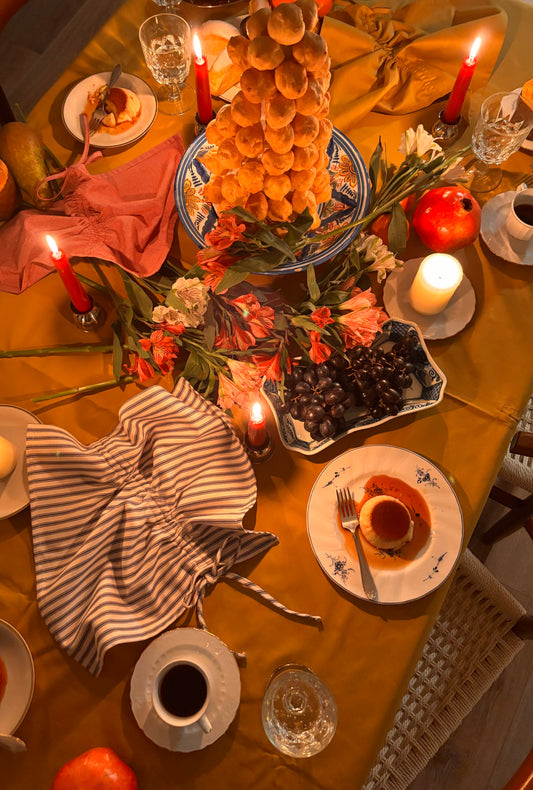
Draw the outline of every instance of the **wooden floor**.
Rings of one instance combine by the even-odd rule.
[[[412,785],[410,790],[500,790],[514,772],[533,744],[533,642],[530,642],[489,691],[459,729]],[[13,18],[0,35],[0,82],[12,104],[19,103],[24,113],[28,113],[38,99],[120,4],[123,0],[29,0],[26,6]],[[533,589],[531,569],[533,565],[533,542],[523,530],[495,546],[488,553],[481,543],[476,532],[470,546],[474,552],[527,609],[529,613],[533,613]],[[490,502],[483,514],[481,528],[492,522],[502,510]]]

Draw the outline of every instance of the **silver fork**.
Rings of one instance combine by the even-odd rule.
[[[378,592],[366,560],[358,532],[359,526],[359,521],[356,512],[353,498],[348,488],[341,490],[337,489],[337,500],[342,527],[351,532],[353,536],[357,552],[359,563],[362,583],[365,594],[368,599],[374,601],[378,601]]]
[[[98,131],[106,115],[105,104],[110,88],[116,83],[122,72],[120,64],[117,64],[113,70],[102,97],[98,106],[94,112],[89,123],[89,134],[91,135]]]

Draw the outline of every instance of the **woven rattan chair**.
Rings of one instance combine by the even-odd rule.
[[[531,618],[527,618],[523,607],[476,558],[467,548],[463,555],[438,618],[430,634],[386,741],[362,790],[406,790],[523,647],[531,628]]]
[[[518,431],[514,436],[508,451],[498,475],[501,481],[505,481],[513,486],[530,492],[529,496],[523,499],[503,489],[497,484],[491,489],[490,498],[508,508],[509,512],[502,517],[485,532],[480,536],[484,543],[492,544],[523,527],[533,539],[533,395],[518,426]]]

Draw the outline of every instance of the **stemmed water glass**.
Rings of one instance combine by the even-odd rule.
[[[165,114],[178,115],[185,113],[194,103],[194,92],[186,83],[191,64],[191,30],[187,21],[172,13],[161,13],[148,18],[142,24],[139,30],[139,37],[146,63],[154,78],[162,87],[158,93],[159,110]]]
[[[262,719],[265,732],[271,743],[283,753],[296,757],[307,757],[318,753],[329,744],[336,730],[337,720],[337,709],[335,701],[328,687],[307,667],[295,664],[287,664],[275,669],[266,686],[262,708]]]
[[[155,4],[163,8],[167,11],[171,13],[175,13],[179,5],[181,5],[182,0],[154,0]]]
[[[500,165],[519,149],[533,127],[533,112],[523,100],[519,92],[498,92],[488,97],[483,103],[472,136],[472,148],[477,160],[473,168],[467,174],[470,178],[469,187],[472,192],[487,192],[496,188],[502,180],[502,171],[490,165]]]

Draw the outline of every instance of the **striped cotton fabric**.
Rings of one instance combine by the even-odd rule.
[[[131,398],[120,410],[118,423],[112,434],[85,447],[62,428],[41,424],[28,426],[27,458],[38,603],[46,624],[59,644],[93,674],[100,673],[106,651],[115,645],[150,638],[170,626],[185,609],[201,602],[208,589],[237,562],[244,561],[278,543],[275,534],[244,530],[241,520],[256,500],[255,475],[245,451],[222,411],[199,395],[185,380],[179,380],[172,394],[156,385]]]

